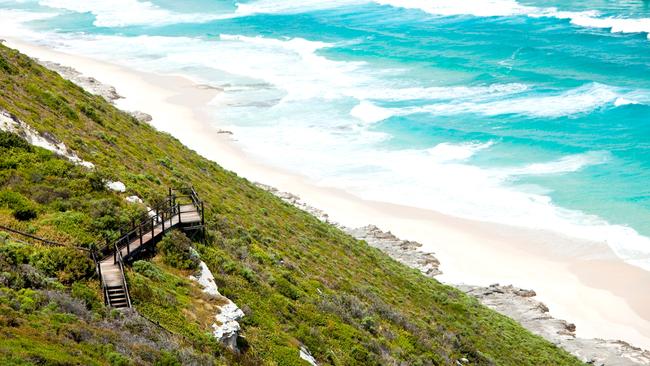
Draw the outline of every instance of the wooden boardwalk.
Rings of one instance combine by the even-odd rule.
[[[195,191],[192,188],[186,196],[177,196],[170,191],[169,197],[162,205],[162,210],[151,210],[148,218],[135,225],[115,242],[102,248],[97,261],[97,269],[100,276],[106,304],[116,308],[123,308],[132,307],[124,272],[124,262],[132,259],[148,247],[152,247],[163,237],[165,233],[174,228],[196,229],[204,226],[203,205]],[[178,197],[189,197],[191,204],[179,204],[175,202]]]

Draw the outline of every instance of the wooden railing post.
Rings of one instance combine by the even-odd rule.
[[[151,221],[152,221],[151,230],[151,240],[153,244],[154,236],[155,220],[155,218],[152,218]]]
[[[140,224],[138,228],[138,232],[140,244],[141,247],[143,244],[143,235],[142,224]]]
[[[177,204],[177,208],[179,219],[179,223],[183,222],[182,221],[181,217],[181,213],[182,213],[180,209],[180,204]]]
[[[201,223],[203,227],[204,225],[204,204],[202,200],[201,202]]]

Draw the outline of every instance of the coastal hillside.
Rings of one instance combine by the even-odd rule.
[[[294,207],[248,181],[191,151],[170,135],[158,132],[97,96],[92,95],[16,51],[0,45],[0,111],[9,119],[23,123],[52,144],[65,145],[68,158],[27,143],[19,133],[0,133],[0,226],[63,244],[54,247],[5,230],[0,236],[0,364],[72,365],[189,364],[296,365],[314,363],[322,365],[580,365],[579,361],[511,320],[479,304],[477,300],[401,264],[385,254]],[[179,233],[168,236],[169,248],[134,263],[126,272],[135,311],[118,311],[104,306],[93,263],[83,249],[119,236],[118,231],[164,197],[169,187],[193,186],[206,204],[206,240],[190,240]],[[217,341],[211,332],[215,309],[219,307],[190,276],[197,273],[197,256],[208,266],[222,295],[236,304],[243,312],[235,350]],[[188,250],[177,243],[193,246],[189,261],[178,261]],[[125,189],[109,189],[108,182],[122,182]]]

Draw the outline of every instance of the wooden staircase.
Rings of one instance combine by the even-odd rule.
[[[169,194],[163,203],[148,212],[146,217],[136,224],[135,221],[127,230],[122,230],[118,239],[113,242],[107,241],[105,245],[92,253],[100,279],[106,305],[116,308],[128,308],[132,306],[124,271],[124,263],[133,261],[140,254],[144,251],[155,248],[155,244],[163,237],[165,233],[174,228],[180,228],[186,230],[204,230],[204,206],[193,187],[184,189],[170,189]]]
[[[122,308],[131,307],[130,299],[128,297],[128,293],[126,288],[122,286],[116,286],[112,287],[107,285],[107,298],[106,302],[107,302],[109,306],[116,308]]]

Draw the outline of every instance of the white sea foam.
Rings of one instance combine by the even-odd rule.
[[[344,6],[355,5],[371,1],[355,0],[330,0],[326,1],[320,0],[304,0],[300,1],[274,0],[262,0],[248,3],[236,3],[237,8],[234,16],[248,16],[258,14],[283,14],[300,13],[337,8]]]
[[[614,105],[618,107],[618,106],[631,105],[636,104],[640,104],[639,102],[632,100],[627,99],[622,97],[619,97],[614,101]]]
[[[578,12],[561,11],[554,7],[537,7],[523,5],[514,0],[477,0],[473,1],[439,0],[434,1],[424,0],[375,0],[377,4],[410,9],[418,9],[431,14],[443,16],[468,15],[480,17],[495,17],[526,16],[534,18],[547,17],[561,19],[567,19],[573,24],[583,27],[609,29],[615,33],[650,33],[650,18],[628,18],[600,17],[599,12],[594,10]]]
[[[394,108],[383,112],[384,116],[405,115],[420,113],[428,113],[436,115],[451,115],[469,113],[481,114],[489,116],[512,114],[517,114],[534,117],[556,117],[569,116],[591,112],[597,109],[610,106],[617,107],[629,104],[650,103],[650,93],[639,91],[632,93],[625,92],[618,88],[598,83],[592,83],[563,92],[549,95],[545,93],[530,94],[526,96],[495,99],[484,99],[488,94],[481,95],[481,98],[464,102],[461,98],[456,98],[452,101],[444,103],[438,103],[415,107]],[[370,105],[366,105],[365,109],[371,109]],[[380,108],[375,105],[374,109]]]
[[[466,143],[462,144],[442,143],[439,144],[434,147],[427,150],[428,153],[434,161],[438,162],[461,161],[468,159],[480,151],[491,147],[495,143],[492,141],[484,143]]]
[[[362,101],[350,111],[350,115],[357,118],[366,123],[372,123],[381,121],[388,118],[392,116],[392,112],[388,109],[379,107],[371,103],[366,101]]]
[[[470,15],[482,17],[524,15],[531,12],[534,8],[521,5],[513,0],[490,0],[468,1],[442,0],[431,1],[423,0],[375,0],[377,4],[410,9],[418,9],[431,14],[447,16],[456,15]]]
[[[573,24],[584,27],[609,29],[613,32],[630,33],[650,33],[650,18],[626,18],[600,17],[598,11],[585,11],[581,12],[561,11],[553,7],[546,8],[523,5],[514,0],[479,0],[473,1],[439,0],[434,1],[422,0],[341,0],[326,1],[318,0],[295,1],[263,0],[246,3],[237,3],[234,12],[224,12],[220,9],[207,9],[205,13],[179,13],[162,8],[148,1],[126,0],[117,0],[110,2],[95,0],[78,1],[72,0],[39,0],[40,5],[84,13],[92,13],[96,18],[94,25],[105,27],[122,27],[132,25],[159,25],[181,23],[201,23],[215,20],[249,16],[259,14],[291,14],[365,4],[372,2],[381,5],[410,9],[418,9],[431,14],[443,16],[468,15],[480,17],[506,16],[550,17],[560,19],[567,19]]]
[[[47,19],[56,16],[58,13],[50,12],[36,12],[19,10],[9,9],[0,9],[0,19],[3,19],[0,23],[0,33],[14,36],[16,37],[21,36],[33,36],[37,34],[29,29],[23,24],[31,21]]]
[[[133,25],[159,25],[181,23],[201,23],[223,18],[223,14],[199,13],[180,13],[167,10],[156,5],[148,1],[126,0],[115,0],[111,1],[93,0],[86,0],[82,1],[72,0],[40,0],[38,4],[51,8],[68,10],[81,13],[90,13],[94,15],[96,19],[94,25],[100,27],[123,27]]]
[[[514,0],[480,0],[468,1],[446,0],[346,0],[326,1],[318,0],[296,1],[261,0],[250,3],[237,3],[237,12],[232,16],[246,16],[263,13],[269,14],[288,13],[299,13],[336,8],[344,6],[360,5],[372,2],[376,4],[408,9],[417,9],[433,15],[448,16],[468,15],[479,17],[497,17],[526,16],[534,18],[546,17],[569,20],[572,24],[583,27],[609,29],[615,33],[649,33],[648,37],[650,40],[650,18],[628,18],[602,17],[596,10],[582,11],[561,11],[554,7],[539,7],[523,5]]]
[[[493,171],[498,172],[504,176],[539,175],[558,174],[574,172],[578,171],[588,166],[602,164],[606,163],[611,157],[611,153],[607,151],[591,151],[584,153],[565,156],[557,160],[543,163],[534,163],[526,165],[522,167],[518,167],[502,169],[496,169]]]
[[[411,87],[397,88],[389,86],[378,88],[369,88],[355,91],[355,96],[365,99],[392,101],[425,100],[456,100],[465,98],[476,97],[482,98],[487,97],[505,96],[524,92],[530,89],[528,85],[520,83],[508,83],[506,84],[495,84],[483,86],[475,86],[471,87],[463,86],[429,87]]]

